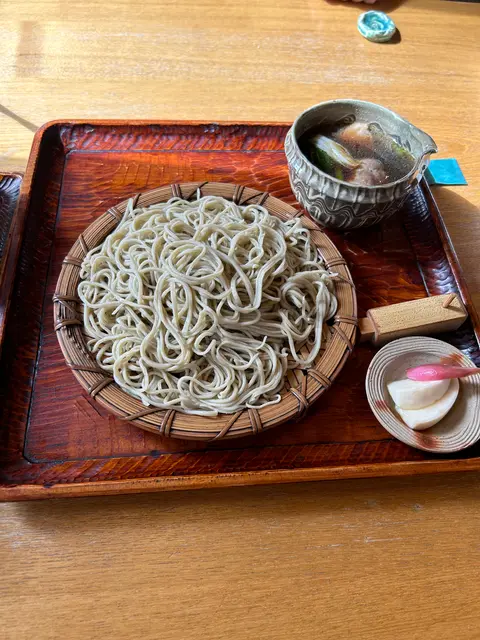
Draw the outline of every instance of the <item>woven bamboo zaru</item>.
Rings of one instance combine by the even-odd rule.
[[[295,418],[300,418],[312,403],[329,387],[342,368],[354,345],[357,321],[357,310],[355,290],[349,270],[343,258],[329,238],[313,221],[291,206],[265,192],[229,183],[191,183],[166,186],[134,196],[134,206],[147,207],[176,196],[189,200],[199,194],[221,196],[242,205],[249,203],[262,204],[270,213],[284,220],[300,216],[301,221],[311,232],[312,239],[324,261],[327,269],[335,274],[335,291],[338,301],[338,312],[325,328],[325,339],[321,350],[311,368],[289,370],[279,403],[258,409],[246,409],[233,414],[225,414],[210,418],[186,414],[173,409],[165,410],[147,406],[120,388],[109,374],[101,369],[87,347],[87,337],[83,331],[83,309],[77,293],[81,264],[87,252],[101,243],[120,221],[125,211],[128,199],[112,207],[91,224],[78,238],[64,260],[54,296],[54,324],[60,345],[68,366],[85,391],[104,408],[118,417],[146,430],[165,436],[184,439],[215,440],[255,434]],[[307,347],[301,353],[305,356]]]

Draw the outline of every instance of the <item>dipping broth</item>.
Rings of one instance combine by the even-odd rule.
[[[375,186],[394,182],[404,177],[413,168],[415,160],[411,153],[385,132],[375,123],[356,122],[327,128],[323,125],[310,129],[302,135],[299,141],[300,149],[310,162],[333,177],[346,182],[363,186]]]

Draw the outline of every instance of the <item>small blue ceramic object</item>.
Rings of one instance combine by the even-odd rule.
[[[390,17],[385,13],[378,11],[368,11],[359,16],[357,25],[360,33],[363,36],[367,39],[374,42],[385,42],[390,40],[393,36],[396,30],[396,26]]]

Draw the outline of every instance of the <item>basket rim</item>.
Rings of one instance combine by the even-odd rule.
[[[54,326],[60,347],[67,364],[84,390],[106,410],[140,428],[165,436],[176,438],[209,441],[255,434],[295,418],[299,419],[309,407],[333,382],[343,367],[355,344],[357,319],[357,303],[354,283],[346,262],[334,244],[315,222],[303,212],[267,192],[242,185],[225,182],[203,182],[169,184],[130,196],[110,208],[98,217],[80,234],[63,261],[54,296]],[[324,346],[313,365],[307,369],[291,369],[281,393],[282,398],[279,403],[256,409],[245,409],[234,414],[220,414],[214,418],[183,413],[175,408],[167,410],[143,405],[141,401],[120,388],[109,374],[101,369],[87,347],[78,306],[80,302],[77,292],[81,264],[87,252],[102,242],[121,220],[129,201],[134,198],[134,205],[150,206],[176,196],[189,200],[198,193],[202,196],[219,195],[242,205],[250,203],[261,204],[273,215],[285,220],[298,217],[310,231],[312,239],[324,261],[326,268],[336,273],[335,290],[338,302],[338,308]]]

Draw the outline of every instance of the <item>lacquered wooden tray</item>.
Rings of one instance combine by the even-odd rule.
[[[8,305],[8,300],[3,298],[4,288],[3,290],[2,283],[7,273],[14,271],[14,264],[8,264],[7,255],[10,255],[14,261],[14,257],[9,250],[12,243],[15,232],[14,227],[14,215],[17,205],[22,177],[20,173],[0,173],[0,346],[2,341],[2,333],[1,329],[4,324],[4,318]]]
[[[443,457],[423,453],[392,439],[373,417],[364,394],[364,377],[375,347],[358,344],[338,378],[303,419],[254,436],[210,444],[173,440],[140,430],[101,410],[82,389],[66,366],[53,329],[52,297],[62,261],[78,235],[95,217],[133,193],[172,183],[209,180],[240,183],[268,192],[295,206],[289,186],[283,143],[288,126],[275,124],[228,124],[105,122],[57,122],[45,126],[36,134],[23,185],[0,296],[11,305],[3,326],[3,345],[0,368],[1,499],[24,499],[180,489],[480,469],[480,448],[478,444],[460,454]],[[360,316],[370,307],[459,290],[471,315],[460,331],[441,337],[455,344],[480,364],[477,319],[440,214],[426,185],[409,199],[401,215],[383,225],[344,234],[327,232],[349,264],[357,289]]]

